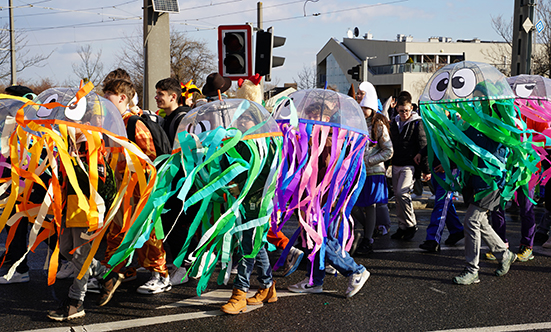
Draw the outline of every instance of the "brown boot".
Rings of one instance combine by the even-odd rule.
[[[247,307],[246,292],[239,289],[234,288],[231,297],[227,303],[221,307],[221,311],[228,314],[238,314],[241,312],[246,312]]]
[[[250,305],[260,305],[264,302],[272,303],[277,301],[278,300],[275,287],[275,281],[273,281],[271,286],[268,288],[260,288],[257,292],[253,297],[247,299],[247,304]]]

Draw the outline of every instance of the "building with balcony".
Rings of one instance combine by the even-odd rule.
[[[427,82],[436,70],[448,64],[465,60],[488,63],[495,66],[506,75],[510,72],[510,46],[504,42],[486,42],[478,39],[453,41],[448,37],[430,37],[427,42],[414,42],[412,36],[398,35],[396,41],[372,40],[368,34],[363,38],[344,38],[342,42],[332,37],[317,54],[317,85],[322,88],[325,84],[337,86],[340,92],[346,93],[353,83],[357,89],[358,82],[346,72],[354,66],[367,63],[367,80],[376,87],[379,97],[383,99],[396,95],[403,90],[408,90],[416,101],[420,96]]]

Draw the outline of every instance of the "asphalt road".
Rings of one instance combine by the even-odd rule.
[[[462,271],[464,265],[463,240],[453,247],[443,247],[440,253],[422,253],[418,246],[424,239],[431,210],[418,203],[416,210],[420,229],[411,242],[392,241],[388,235],[376,239],[375,252],[368,257],[356,258],[357,262],[363,264],[371,273],[371,277],[360,292],[350,299],[343,297],[349,280],[342,276],[327,276],[322,294],[295,295],[286,291],[286,286],[302,281],[308,268],[305,260],[294,274],[284,279],[280,271],[274,272],[279,298],[277,302],[234,316],[222,314],[218,309],[230,296],[232,284],[219,286],[213,280],[201,298],[196,298],[196,280],[174,288],[169,292],[151,296],[137,294],[135,289],[149,279],[148,272],[139,272],[137,280],[122,284],[109,304],[104,307],[95,306],[96,294],[89,294],[85,301],[86,317],[59,324],[46,318],[47,310],[56,308],[58,300],[65,298],[71,280],[60,280],[54,285],[48,288],[43,267],[47,246],[42,245],[30,256],[31,282],[24,284],[0,285],[0,331],[178,331],[182,330],[197,331],[439,331],[443,330],[464,331],[551,331],[551,249],[542,249],[539,243],[535,247],[535,259],[528,262],[516,262],[505,277],[494,277],[497,262],[481,260],[480,284],[465,286],[452,285],[451,279]],[[518,249],[520,234],[520,225],[517,214],[507,213],[508,238],[514,251]],[[542,218],[543,208],[536,207],[536,219]],[[5,241],[6,233],[0,234],[0,251]],[[393,221],[392,234],[396,228],[394,210],[390,210]],[[465,207],[458,207],[458,213],[463,216]],[[277,252],[270,254],[273,263],[277,258]],[[286,231],[292,231],[296,224],[289,224]],[[252,288],[256,283],[255,274],[252,275]]]

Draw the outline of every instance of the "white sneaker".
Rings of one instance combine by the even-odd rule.
[[[136,291],[141,294],[155,294],[160,293],[171,290],[171,285],[169,277],[163,277],[157,272],[153,272],[150,280],[145,284],[141,286]]]
[[[297,284],[288,286],[288,290],[295,293],[322,293],[323,291],[322,285],[318,286],[312,285],[309,284],[309,277],[307,277],[307,278]]]
[[[0,277],[0,284],[8,284],[21,283],[25,283],[30,281],[29,273],[28,272],[22,273],[18,273],[16,270],[11,279],[8,280],[6,275]]]
[[[100,294],[100,288],[99,281],[95,278],[92,277],[91,279],[90,277],[87,283],[87,292],[96,293]]]
[[[295,272],[299,265],[304,255],[304,252],[294,247],[291,247],[285,262],[283,274],[285,278],[294,272]]]
[[[189,279],[188,275],[186,275],[187,270],[185,267],[181,267],[176,269],[176,270],[170,278],[170,283],[173,285],[178,285],[186,283],[190,280]]]
[[[349,298],[353,296],[360,291],[363,286],[368,279],[370,275],[370,271],[365,270],[361,273],[359,273],[351,275],[349,279],[349,285],[346,292],[346,296]]]
[[[69,278],[74,277],[74,266],[72,262],[68,261],[64,263],[63,262],[59,270],[56,275],[57,280],[58,279],[65,279]]]
[[[325,273],[329,275],[336,275],[338,272],[334,267],[328,264],[327,264],[325,268]]]

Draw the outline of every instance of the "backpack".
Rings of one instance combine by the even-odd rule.
[[[143,112],[145,113],[140,116],[136,115],[131,116],[128,121],[126,129],[128,137],[131,141],[135,142],[135,134],[136,124],[138,120],[143,122],[150,132],[152,136],[156,152],[157,157],[164,154],[171,154],[172,150],[172,146],[169,141],[168,137],[162,127],[162,122],[164,119],[156,114]]]
[[[182,118],[188,113],[186,112],[180,112],[173,118],[171,123],[169,127],[169,136],[167,137],[174,137],[176,136],[176,132],[178,128]]]

